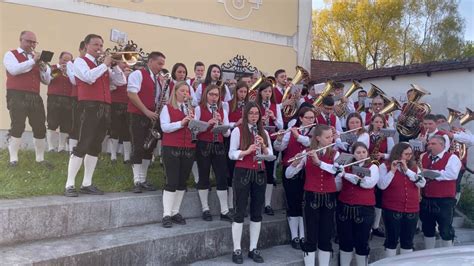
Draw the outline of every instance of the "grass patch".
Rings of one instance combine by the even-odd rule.
[[[472,221],[474,221],[474,189],[468,186],[469,185],[464,185],[462,191],[460,200],[458,204],[458,208]]]

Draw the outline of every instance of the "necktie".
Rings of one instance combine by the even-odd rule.
[[[325,116],[326,122],[326,123],[329,127],[331,124],[331,123],[329,115],[327,115]]]
[[[180,105],[180,107],[182,112],[185,113],[185,107],[183,103]]]
[[[432,163],[434,163],[438,160],[438,156],[431,156]]]

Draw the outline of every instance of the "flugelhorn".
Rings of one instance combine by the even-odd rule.
[[[334,109],[336,116],[341,117],[345,117],[348,113],[347,103],[343,103],[341,100],[341,103],[337,104]],[[349,89],[344,95],[343,97],[348,98],[355,92],[360,89],[364,89],[363,88],[357,81],[353,80],[352,83],[351,87]]]

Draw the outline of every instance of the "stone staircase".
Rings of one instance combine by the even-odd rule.
[[[209,202],[214,219],[213,223],[201,221],[201,210],[197,192],[191,190],[185,194],[181,210],[182,215],[187,219],[187,225],[175,225],[169,229],[163,228],[160,223],[162,213],[161,192],[137,194],[129,193],[110,193],[103,196],[95,196],[81,195],[77,198],[68,198],[61,196],[51,196],[12,200],[0,200],[0,265],[161,265],[166,264],[222,265],[231,264],[232,240],[230,223],[218,220],[218,200],[214,190],[210,195]],[[259,245],[267,265],[303,265],[302,251],[292,249],[288,244],[290,239],[284,208],[285,204],[283,189],[279,186],[274,190],[272,204],[276,212],[275,216],[264,215]],[[474,230],[457,228],[456,245],[474,242]],[[383,239],[375,237],[371,242],[371,262],[380,259],[383,254]],[[248,219],[246,219],[242,246],[246,256],[249,243],[248,228]],[[421,235],[416,235],[416,249],[421,249],[423,244]],[[334,253],[331,263],[337,265],[337,245],[333,244]],[[457,227],[462,227],[462,218],[457,217],[455,223]],[[246,259],[244,264],[250,264],[250,260]]]

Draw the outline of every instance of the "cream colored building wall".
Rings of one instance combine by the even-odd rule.
[[[298,0],[280,0],[263,2],[259,9],[253,10],[248,19],[242,21],[231,18],[224,9],[222,0],[175,0],[144,1],[140,3],[132,3],[128,0],[114,1],[75,1],[71,0],[53,1],[40,1],[2,0],[0,4],[0,50],[2,54],[19,46],[19,33],[23,30],[30,30],[36,33],[39,44],[36,51],[47,50],[56,52],[52,62],[57,63],[59,53],[64,50],[73,52],[76,56],[79,43],[89,33],[101,34],[105,41],[104,47],[111,47],[115,44],[108,41],[111,28],[128,33],[128,40],[133,40],[147,52],[155,50],[163,52],[167,56],[166,68],[170,69],[175,62],[185,62],[191,77],[194,61],[201,60],[207,65],[214,63],[220,64],[226,62],[238,54],[243,55],[256,67],[271,74],[278,68],[287,68],[289,76],[294,74],[294,66],[299,62],[297,47],[298,39],[303,37],[297,35],[298,14],[304,6],[298,6]],[[4,88],[0,90],[0,130],[8,129],[10,124],[5,98],[5,70],[0,71],[0,82]],[[46,86],[42,86],[41,93],[46,104]],[[181,2],[189,2],[186,8],[180,8],[185,5]],[[309,0],[300,0],[307,6]],[[156,12],[161,15],[150,15],[149,12]]]

